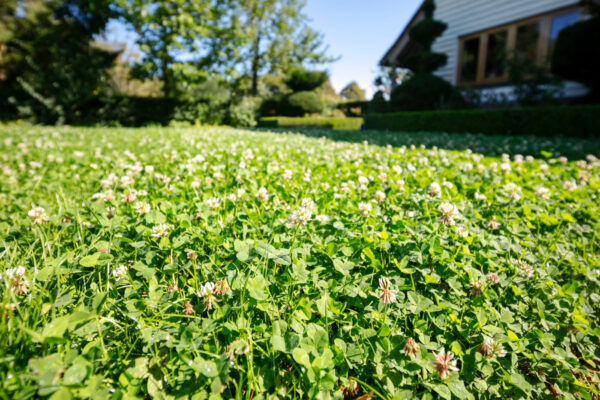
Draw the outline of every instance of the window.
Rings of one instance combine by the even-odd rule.
[[[504,77],[506,62],[506,51],[508,35],[507,29],[499,32],[489,34],[487,43],[485,71],[485,79]]]
[[[462,59],[461,74],[463,82],[474,82],[477,77],[477,66],[478,66],[480,39],[478,38],[468,40],[464,41]]]
[[[563,29],[572,25],[578,22],[580,18],[580,12],[571,12],[566,14],[556,16],[552,18],[550,34],[549,54],[552,54],[556,40]]]
[[[457,84],[480,85],[490,85],[508,82],[507,55],[513,55],[522,61],[531,61],[549,69],[549,62],[557,37],[563,29],[576,23],[583,17],[580,8],[572,7],[519,21],[461,37],[460,42],[460,51],[458,59]]]
[[[540,34],[540,21],[535,22],[517,27],[515,50],[515,54],[519,59],[534,62],[536,62],[538,58],[538,49]]]

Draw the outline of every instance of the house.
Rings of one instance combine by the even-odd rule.
[[[492,94],[501,94],[511,97],[512,90],[508,83],[508,73],[506,63],[506,54],[518,54],[542,66],[549,68],[553,45],[561,30],[587,17],[587,11],[578,0],[436,0],[435,19],[446,23],[449,27],[433,44],[432,51],[447,54],[448,63],[434,73],[460,88],[480,88]],[[423,2],[395,42],[379,62],[381,66],[396,67],[402,64],[403,60],[415,50],[415,43],[411,43],[408,32],[410,27],[424,18]],[[585,94],[587,90],[583,85],[573,82],[565,82],[562,95],[566,97],[577,97]]]

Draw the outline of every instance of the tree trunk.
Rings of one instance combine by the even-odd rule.
[[[171,93],[171,83],[168,68],[168,63],[166,59],[163,59],[161,68],[162,68],[163,91],[163,94],[165,98],[169,98]]]
[[[255,40],[253,46],[252,69],[252,79],[251,96],[258,96],[258,79],[260,56],[260,34],[257,32]]]

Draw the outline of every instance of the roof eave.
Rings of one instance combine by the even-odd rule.
[[[417,19],[421,12],[425,2],[424,0],[422,2],[405,27],[392,46],[391,46],[380,60],[379,63],[380,66],[394,66],[393,61],[389,59],[390,56],[394,49],[401,44],[402,40],[408,35],[408,30]]]

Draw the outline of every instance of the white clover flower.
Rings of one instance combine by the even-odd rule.
[[[459,237],[464,238],[468,236],[469,234],[468,230],[463,226],[459,226],[457,227],[456,228],[456,233]]]
[[[442,215],[438,220],[445,225],[454,225],[455,221],[453,219],[457,217],[458,213],[456,206],[446,201],[445,201],[439,205],[438,210]]]
[[[128,175],[125,175],[120,178],[121,185],[126,187],[131,186],[135,183],[135,181],[132,177]]]
[[[390,280],[384,277],[379,278],[379,285],[380,289],[379,300],[385,304],[391,304],[396,301],[397,297],[398,290],[389,288],[391,287]]]
[[[301,202],[301,204],[303,208],[312,209],[316,206],[315,205],[314,201],[310,198],[303,198]]]
[[[328,222],[329,218],[327,215],[320,214],[315,217],[315,220],[321,223],[325,223]]]
[[[300,208],[296,210],[291,214],[289,218],[289,222],[293,225],[306,225],[311,218],[312,216],[312,212],[309,208],[301,207]]]
[[[200,286],[200,290],[198,291],[198,295],[201,297],[205,297],[214,292],[215,284],[212,282],[206,282],[205,284]]]
[[[536,192],[536,196],[544,200],[546,200],[550,198],[550,190],[544,187],[540,187]]]
[[[369,216],[368,215],[372,210],[372,206],[370,203],[366,202],[359,202],[358,207],[359,211],[360,211],[362,216],[365,217]]]
[[[511,166],[509,162],[504,162],[500,164],[500,168],[501,172],[506,173],[510,172],[512,170]]]
[[[150,210],[150,204],[145,202],[139,202],[139,201],[135,203],[134,208],[135,212],[139,214],[145,214],[149,212]]]
[[[498,274],[494,272],[490,272],[487,276],[488,280],[493,284],[496,284],[500,282],[500,278]]]
[[[236,194],[232,193],[230,194],[228,194],[226,198],[231,202],[234,203],[237,201],[237,197]]]
[[[210,209],[215,209],[219,207],[220,203],[219,199],[215,197],[211,197],[213,198],[209,198],[206,203]]]
[[[190,187],[193,189],[198,189],[200,186],[200,182],[196,180],[195,180],[191,182]]]
[[[245,189],[241,188],[239,188],[238,190],[237,188],[236,194],[238,199],[242,199],[244,196],[246,192]]]
[[[287,169],[285,169],[283,174],[282,176],[284,180],[288,181],[292,179],[293,173],[291,170]]]
[[[10,268],[5,271],[5,277],[11,280],[18,279],[22,278],[25,274],[26,270],[23,266],[18,266],[14,268]]]
[[[570,180],[565,182],[564,181],[563,187],[564,185],[564,188],[570,191],[573,191],[577,189],[577,185],[576,181],[572,180]]]
[[[516,261],[516,264],[521,274],[522,274],[528,277],[532,277],[534,273],[533,268],[533,267],[526,262],[521,260],[517,260],[519,261]]]
[[[359,175],[358,180],[359,185],[364,185],[364,186],[368,185],[369,181],[370,180],[366,177],[364,176],[360,176]]]
[[[483,194],[482,194],[479,192],[475,192],[475,195],[474,196],[476,200],[486,200],[487,197]]]
[[[162,223],[163,224],[156,225],[151,228],[151,236],[156,238],[168,236],[173,227],[174,226],[170,225]]]
[[[215,295],[215,284],[212,282],[208,282],[203,285],[201,285],[200,289],[197,293],[198,296],[201,297],[205,307],[204,311],[209,311],[213,309],[216,305],[218,301]]]
[[[266,202],[268,199],[268,194],[267,189],[263,186],[259,188],[259,189],[256,196],[258,200],[262,202]]]
[[[131,192],[126,194],[122,194],[122,201],[125,203],[130,203],[136,200],[137,196],[137,193],[134,191]]]
[[[48,221],[48,217],[47,217],[45,209],[41,207],[35,207],[28,212],[28,217],[32,220],[32,224],[35,225],[40,225]]]
[[[128,268],[124,265],[119,265],[119,266],[113,269],[112,272],[113,276],[114,276],[116,281],[118,281],[126,277],[127,276]]]
[[[379,203],[381,203],[385,201],[386,197],[385,193],[381,191],[377,191],[374,196],[375,200]]]
[[[154,166],[150,165],[148,165],[144,167],[144,169],[145,173],[149,174],[153,174],[155,169],[154,170]]]
[[[392,169],[395,173],[399,175],[402,174],[403,170],[401,166],[397,165],[394,165],[392,168]]]
[[[454,186],[451,182],[447,181],[445,181],[442,183],[443,187],[450,189],[452,189]]]
[[[512,200],[519,201],[521,197],[520,192],[521,194],[521,188],[514,183],[512,182],[508,182],[504,187],[505,191],[509,194],[509,196]]]
[[[428,191],[429,196],[434,197],[438,197],[441,193],[441,189],[440,185],[436,182],[434,182],[429,186]]]

